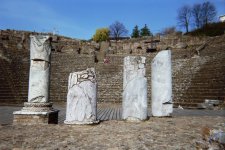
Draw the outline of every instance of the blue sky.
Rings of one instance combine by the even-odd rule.
[[[141,29],[146,23],[153,33],[157,33],[166,27],[177,26],[176,18],[178,9],[185,4],[192,5],[196,3],[202,3],[206,0],[1,0],[0,7],[0,29],[6,29],[25,30],[43,32],[51,32],[55,31],[59,34],[74,38],[85,39],[90,39],[97,28],[107,27],[115,21],[119,21],[123,23],[129,31],[130,35],[133,28],[137,24]],[[216,6],[218,12],[218,16],[225,14],[225,0],[208,0]]]

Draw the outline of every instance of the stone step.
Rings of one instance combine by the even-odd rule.
[[[114,95],[110,94],[98,94],[98,98],[102,98],[107,99],[107,98],[111,98],[115,99],[113,98],[117,99],[121,97],[122,97],[122,93],[117,93],[119,94],[112,94]]]
[[[198,94],[203,95],[201,94],[208,95],[215,95],[225,93],[225,90],[224,93],[222,89],[218,90],[210,89],[204,89],[206,90],[202,89],[195,89],[197,90],[192,89],[188,89],[187,91],[186,89],[186,94],[193,95],[197,94],[200,95]]]
[[[184,108],[197,108],[198,106],[198,104],[196,103],[174,103],[174,107],[178,107],[179,105]]]
[[[0,105],[2,106],[6,105],[7,106],[14,105],[23,106],[24,102],[28,101],[26,100],[18,100],[10,99],[6,99],[4,100],[0,100]]]
[[[123,90],[123,87],[121,86],[98,86],[98,91],[102,91],[103,89],[103,91],[108,90],[106,91],[115,90]]]
[[[192,85],[187,88],[189,89],[197,90],[196,89],[198,90],[201,89],[212,89],[219,90],[224,89],[224,85],[219,85],[205,86],[194,86]]]
[[[205,94],[201,95],[197,94],[193,95],[187,95],[189,94],[185,95],[181,98],[184,99],[189,99],[187,98],[192,99],[196,99],[194,98],[200,99],[198,98],[205,99],[217,99],[219,97],[225,97],[223,94],[219,95],[203,95]]]

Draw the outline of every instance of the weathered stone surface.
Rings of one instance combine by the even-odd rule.
[[[26,102],[25,101],[24,106],[20,111],[16,111],[12,113],[14,114],[13,124],[22,124],[26,125],[41,124],[57,124],[58,122],[58,114],[59,110],[56,110],[52,108],[53,103],[32,103]]]
[[[100,43],[100,50],[96,52],[95,51],[97,58],[98,62],[103,62],[104,58],[106,57],[106,53],[110,52],[109,51],[109,42],[106,42],[104,41]]]
[[[28,112],[23,110],[21,111],[14,112],[14,115],[13,124],[18,124],[29,125],[46,124],[57,124],[58,122],[58,113],[59,111],[57,110],[39,112],[33,112],[35,111]]]
[[[151,71],[152,75],[151,79],[152,93],[152,115],[155,116],[170,116],[173,110],[172,97],[172,79],[171,72],[172,74],[171,67],[171,51],[169,50],[165,50],[160,52],[159,52],[153,60],[152,62]]]
[[[198,100],[192,98],[198,95],[202,101],[206,98],[215,99],[219,98],[223,99],[225,90],[224,89],[224,63],[220,63],[225,59],[224,54],[224,42],[225,36],[222,36],[210,38],[201,37],[200,39],[193,37],[182,36],[182,37],[174,42],[165,42],[168,40],[161,36],[159,45],[166,44],[170,46],[179,42],[186,42],[189,46],[187,50],[173,50],[173,68],[174,72],[173,77],[173,100],[175,107],[180,105],[184,108],[197,107]],[[1,78],[0,102],[2,105],[15,104],[22,104],[25,99],[27,99],[28,87],[28,75],[27,70],[29,70],[29,36],[31,32],[16,31],[10,30],[2,30],[0,37],[0,48],[4,53],[1,63],[1,72],[2,80]],[[58,43],[51,43],[56,46],[54,51],[52,52],[51,67],[50,101],[59,102],[65,102],[67,93],[67,83],[68,77],[64,74],[69,74],[72,70],[76,71],[83,70],[90,67],[102,65],[99,63],[94,63],[94,57],[91,55],[77,54],[73,51],[64,54],[64,50],[70,49],[77,50],[81,47],[80,44],[84,42],[81,41],[57,35],[58,37]],[[105,68],[101,69],[95,69],[99,72],[98,79],[99,86],[108,90],[106,91],[99,90],[101,94],[98,98],[99,102],[109,102],[122,103],[122,99],[115,93],[119,93],[122,95],[120,91],[116,89],[117,87],[122,90],[122,81],[115,81],[112,75],[106,71],[110,70]],[[124,54],[118,54],[114,51],[113,60],[111,54],[110,58],[110,62],[116,62],[115,67],[119,68],[118,70],[122,71],[121,67],[122,65]],[[195,58],[191,58],[195,49],[205,43],[207,43],[206,47],[201,52],[201,57]],[[143,43],[141,39],[126,40],[122,40],[121,43],[128,43],[126,44],[137,42]],[[149,61],[156,53],[144,54]],[[183,62],[181,67],[177,70],[174,69],[178,64],[179,62]],[[192,85],[197,85],[198,90],[204,88],[204,92],[199,90],[195,91]],[[17,43],[21,43],[24,48],[18,50]],[[110,44],[111,49],[113,52],[116,48],[116,42],[114,42],[114,47]],[[224,90],[222,92],[211,92],[216,90]],[[125,50],[119,49],[116,50],[120,53]],[[198,76],[200,71],[205,76]],[[201,87],[205,82],[208,86]],[[115,75],[120,72],[114,71]],[[148,94],[150,97],[150,87]],[[145,64],[148,66],[150,61]],[[40,33],[31,33],[35,35]],[[132,55],[136,55],[133,51]],[[149,72],[147,77],[150,77]],[[147,50],[144,47],[143,50]]]
[[[50,41],[50,37],[48,36],[44,36],[39,35],[35,36],[30,36],[31,41],[30,44],[30,72],[29,83],[28,104],[26,101],[24,104],[24,108],[23,106],[22,110],[13,112],[14,116],[13,124],[48,124],[52,123],[57,124],[58,122],[58,113],[59,111],[52,108],[52,103],[48,103],[49,101],[49,94],[50,62],[51,46]]]
[[[135,56],[129,56],[124,58],[124,66],[123,87],[123,109],[122,118],[128,120],[137,120],[135,121],[143,120],[147,119],[147,80],[145,76],[145,57]]]
[[[49,101],[49,86],[50,66],[50,60],[51,48],[49,38],[49,36],[43,36],[39,35],[37,36],[30,36],[31,40],[30,45],[30,57],[31,59],[29,81],[29,87],[28,102],[33,102],[35,103],[40,102],[44,103]]]
[[[197,107],[200,109],[216,109],[220,108],[218,107],[221,103],[221,100],[217,100],[205,99],[205,101],[206,102],[197,104]]]
[[[176,48],[180,49],[184,49],[188,47],[188,45],[186,43],[180,42],[176,44],[175,47]]]
[[[30,59],[33,60],[40,60],[48,62],[50,62],[51,47],[50,42],[50,37],[46,35],[47,36],[39,35],[34,35],[36,36],[31,35],[30,38]]]
[[[92,124],[97,122],[97,112],[96,114],[97,108],[96,103],[97,88],[96,77],[94,68],[87,68],[89,69],[79,72],[75,72],[70,74],[69,77],[67,100],[66,121],[65,119],[64,123],[69,124]]]

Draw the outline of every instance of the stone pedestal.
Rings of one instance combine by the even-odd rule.
[[[36,35],[34,36],[30,36],[31,41],[30,44],[30,65],[29,84],[28,103],[24,103],[24,106],[21,111],[17,111],[13,113],[14,115],[14,121],[12,121],[16,124],[41,124],[58,123],[58,110],[54,110],[52,107],[52,103],[49,103],[49,98],[50,76],[50,69],[51,63],[50,65],[51,49],[51,41],[49,36]]]
[[[152,95],[151,93],[152,99],[152,115],[155,116],[161,117],[166,116],[170,116],[173,111],[172,94],[172,77],[171,72],[172,74],[171,67],[171,51],[169,50],[163,50],[156,55],[152,62],[151,71],[151,81]]]
[[[124,66],[123,87],[123,101],[122,106],[123,110],[122,114],[122,118],[129,121],[139,121],[146,120],[147,118],[147,80],[145,76],[145,57],[135,56],[129,56],[124,58]]]
[[[57,124],[58,122],[58,113],[59,111],[52,108],[52,103],[33,103],[25,102],[23,107],[22,110],[18,111],[16,111],[12,114],[14,114],[13,124],[22,124],[26,125],[37,124]]]
[[[68,88],[67,101],[66,120],[63,122],[66,124],[91,124],[98,123],[97,118],[97,103],[96,99],[97,93],[97,85],[95,72],[94,68],[87,68],[89,69],[79,72],[70,73],[69,78]]]

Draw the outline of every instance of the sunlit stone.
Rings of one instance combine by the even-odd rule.
[[[163,50],[156,55],[152,62],[151,69],[151,84],[152,92],[151,90],[152,102],[152,115],[160,117],[161,116],[170,116],[173,111],[172,96],[172,89],[171,62],[171,51],[169,50]]]

